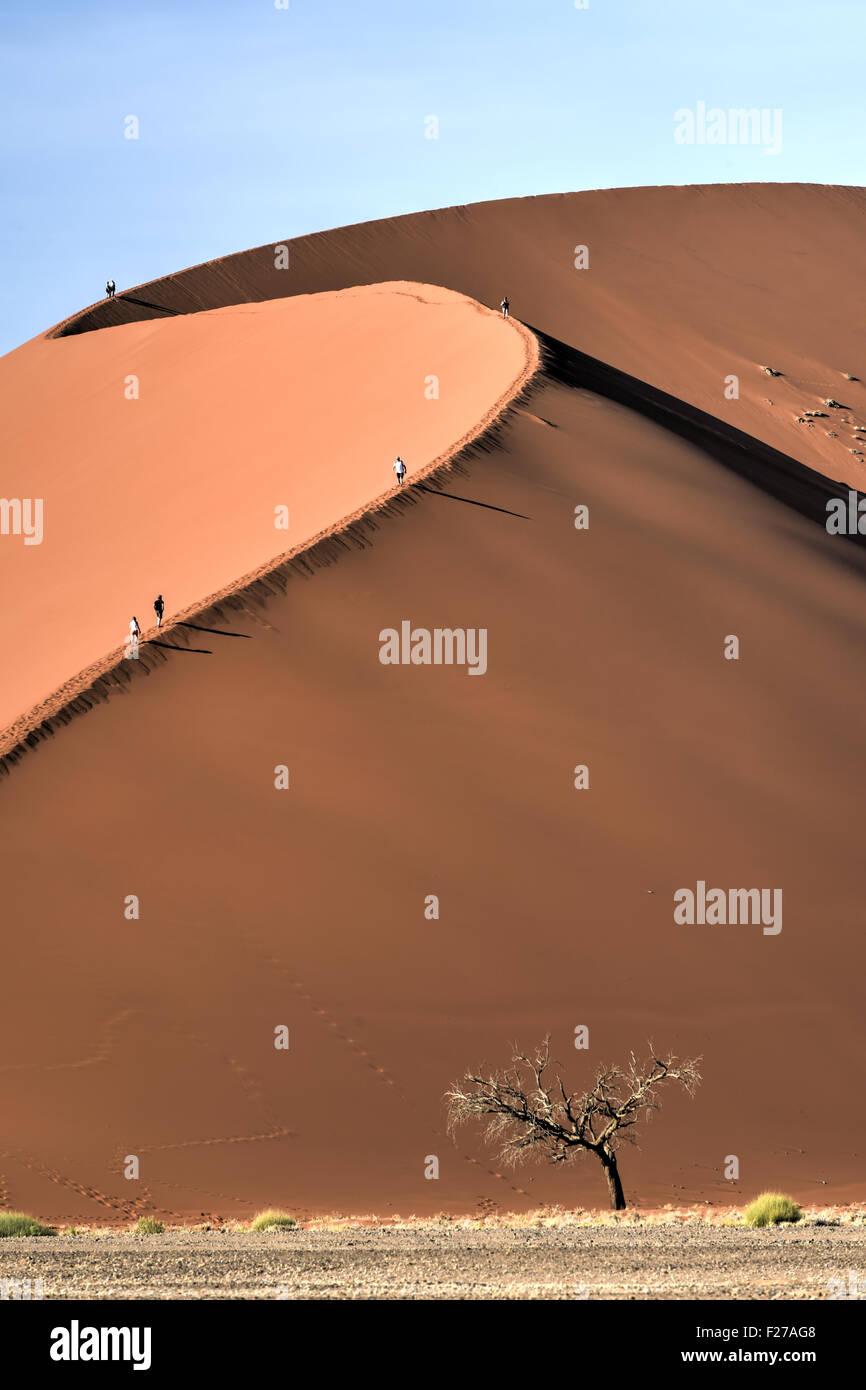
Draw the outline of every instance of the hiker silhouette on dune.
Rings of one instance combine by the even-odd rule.
[[[109,279],[106,284],[106,296],[114,299],[116,291],[116,286],[113,279]]]
[[[510,304],[506,295],[502,300],[500,305],[503,317],[508,319]]]
[[[393,466],[399,485],[402,486],[406,471],[406,465],[400,456],[397,456]]]
[[[165,605],[163,600],[162,595],[158,595],[153,604],[153,606],[157,619],[157,627],[161,628]]]

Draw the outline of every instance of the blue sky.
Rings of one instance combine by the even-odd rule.
[[[280,238],[397,213],[516,195],[630,185],[761,180],[863,183],[863,107],[859,61],[866,48],[866,4],[858,0],[590,0],[586,10],[567,0],[295,0],[284,10],[270,0],[113,0],[4,0],[0,17],[0,171],[5,215],[0,228],[0,351],[6,351],[100,296],[110,274],[120,289],[196,262]],[[782,110],[781,152],[768,155],[760,145],[676,144],[674,112],[706,107]],[[138,140],[123,138],[126,116],[140,121]],[[425,139],[425,119],[438,117],[439,139]]]

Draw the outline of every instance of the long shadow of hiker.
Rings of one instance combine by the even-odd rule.
[[[423,483],[418,483],[411,485],[416,489],[432,495],[457,500],[466,504],[493,510],[522,519],[532,519],[528,516],[513,511],[509,509],[473,499],[466,498],[437,489],[430,488]]]
[[[192,654],[214,654],[208,649],[196,649],[183,646],[177,646],[152,639],[144,639],[140,645],[150,645],[167,650]]]
[[[189,622],[178,622],[175,626],[188,628],[216,635],[224,635],[232,637],[239,637],[248,640],[252,640],[252,634],[249,634],[217,629],[213,629]]]
[[[136,298],[128,294],[119,294],[115,296],[115,300],[124,300],[130,303],[155,310],[171,316],[178,316],[182,314],[182,311],[151,303],[151,302]]]

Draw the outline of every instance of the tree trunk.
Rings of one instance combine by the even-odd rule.
[[[609,1191],[611,1209],[617,1211],[626,1210],[626,1202],[618,1170],[616,1156],[613,1151],[598,1150],[599,1156],[603,1166],[607,1180]]]

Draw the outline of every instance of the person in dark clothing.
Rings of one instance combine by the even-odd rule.
[[[503,318],[508,318],[509,314],[509,301],[506,295],[501,302],[501,308]]]
[[[157,617],[157,624],[158,628],[161,627],[164,611],[164,602],[161,594],[153,603],[153,607]]]
[[[111,279],[109,279],[106,284],[106,293],[109,298],[114,298],[116,290],[115,282]]]

